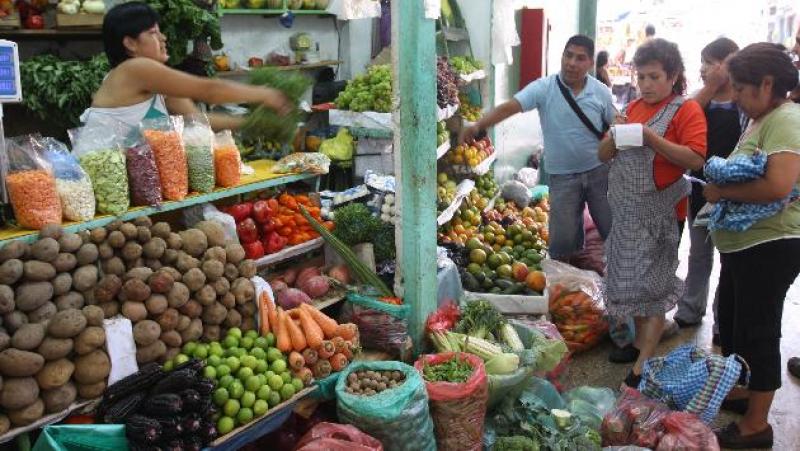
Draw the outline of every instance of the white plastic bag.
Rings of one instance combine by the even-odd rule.
[[[519,170],[515,178],[530,188],[535,187],[538,183],[538,176],[539,178],[538,170],[536,169],[526,167]]]
[[[216,222],[220,224],[223,228],[226,240],[231,242],[238,243],[238,236],[236,230],[236,224],[235,220],[232,216],[217,209],[213,204],[208,203],[203,205],[202,215],[204,220]]]
[[[377,18],[381,16],[381,6],[379,0],[331,0],[327,10],[328,12],[336,15],[338,20],[347,20],[371,18]]]

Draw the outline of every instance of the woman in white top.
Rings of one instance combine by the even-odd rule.
[[[110,117],[134,127],[144,119],[152,119],[170,114],[185,115],[198,112],[194,101],[200,101],[210,104],[238,103],[262,104],[284,115],[294,107],[283,94],[276,90],[220,80],[198,77],[175,70],[166,65],[168,58],[165,36],[161,33],[158,24],[159,16],[149,5],[139,2],[129,2],[115,6],[106,13],[103,24],[103,37],[105,50],[111,66],[111,70],[94,96],[92,106],[80,117],[84,124],[98,117]],[[209,119],[213,129],[235,129],[241,125],[242,119],[222,114],[210,114]]]

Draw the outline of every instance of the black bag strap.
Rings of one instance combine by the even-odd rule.
[[[563,96],[574,112],[585,126],[599,139],[602,139],[605,133],[609,128],[609,124],[603,119],[602,121],[603,131],[598,130],[595,126],[585,114],[579,106],[565,85],[561,81],[558,75],[556,75],[556,81]]]

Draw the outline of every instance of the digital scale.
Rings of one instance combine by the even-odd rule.
[[[8,160],[6,150],[4,129],[3,126],[3,104],[8,103],[18,103],[22,101],[22,90],[20,78],[19,60],[18,47],[16,43],[8,40],[0,40],[0,203],[8,204],[8,197],[4,181],[5,181],[8,168]]]

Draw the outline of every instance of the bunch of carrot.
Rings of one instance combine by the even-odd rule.
[[[288,363],[293,372],[307,384],[313,378],[323,378],[346,367],[352,359],[359,346],[358,327],[352,323],[339,324],[333,319],[311,305],[303,303],[298,307],[288,310],[277,307],[264,290],[259,300],[260,330],[262,336],[272,332],[276,339],[276,347],[282,352],[289,355]]]

